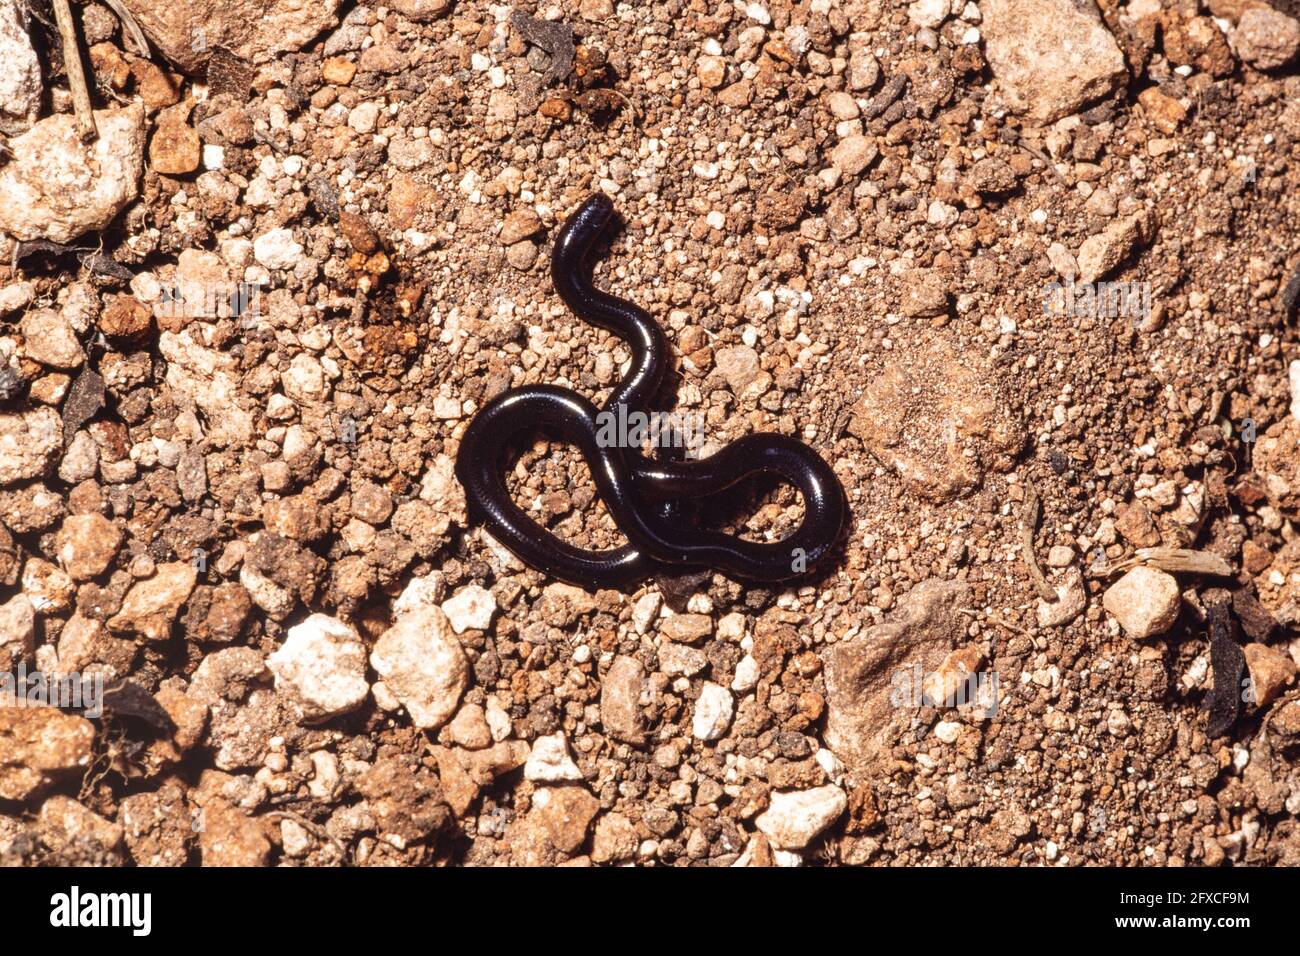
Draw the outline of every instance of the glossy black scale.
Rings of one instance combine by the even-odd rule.
[[[816,452],[795,438],[762,432],[738,439],[708,458],[691,460],[650,459],[638,449],[600,446],[596,406],[568,389],[539,385],[508,390],[491,401],[477,414],[462,438],[455,471],[467,494],[471,516],[526,563],[557,578],[589,588],[628,589],[655,573],[679,573],[703,566],[745,581],[780,582],[808,572],[833,548],[845,518],[844,494],[834,472]],[[588,255],[613,215],[613,203],[603,193],[590,196],[566,223],[557,238],[551,258],[554,289],[577,317],[617,334],[627,342],[633,355],[630,369],[605,403],[604,412],[645,413],[667,370],[668,346],[660,328],[644,309],[593,287]],[[541,427],[577,446],[588,464],[601,499],[629,544],[612,550],[598,551],[572,547],[535,522],[512,499],[504,483],[509,451],[520,438]],[[684,522],[688,504],[718,493],[756,474],[774,475],[800,490],[806,513],[796,532],[775,543],[753,542]]]

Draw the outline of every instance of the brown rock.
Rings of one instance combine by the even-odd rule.
[[[196,821],[199,831],[199,844],[201,864],[206,867],[260,867],[269,864],[271,845],[261,823],[224,799],[211,796],[203,805]]]
[[[523,208],[508,214],[503,221],[499,237],[500,243],[509,246],[534,236],[542,230],[543,224],[535,211],[530,208]]]
[[[914,718],[920,702],[914,693],[900,694],[900,685],[913,690],[914,675],[923,676],[939,669],[965,634],[966,620],[956,609],[967,606],[969,591],[965,583],[928,580],[918,585],[902,597],[889,621],[867,629],[852,640],[834,645],[822,653],[827,693],[826,744],[846,763],[866,763],[888,746],[894,735]]]
[[[66,573],[75,581],[87,581],[103,573],[113,560],[122,541],[122,531],[100,513],[92,513],[68,516],[64,521],[56,538],[55,545],[59,561]]]
[[[726,65],[722,57],[707,55],[703,55],[697,60],[696,69],[696,74],[702,86],[708,89],[715,89],[722,85],[726,76]]]
[[[444,798],[457,816],[463,816],[477,798],[482,788],[490,785],[497,777],[523,766],[528,757],[529,747],[524,741],[502,741],[482,750],[474,751],[452,748],[434,748],[433,753],[438,763],[440,780]]]
[[[585,841],[592,822],[600,809],[599,801],[584,788],[576,786],[540,788],[534,795],[530,814],[545,831],[550,841],[561,853],[574,854]]]
[[[869,384],[861,400],[854,407],[848,427],[878,460],[895,470],[913,493],[933,501],[949,501],[978,485],[985,467],[1007,468],[1023,443],[1023,430],[997,380],[964,349],[959,349],[946,337],[937,336],[922,344],[916,354],[898,357]]]
[[[1167,134],[1173,134],[1186,117],[1187,110],[1178,100],[1165,94],[1157,87],[1150,87],[1139,94],[1138,99],[1147,117],[1156,128]]]
[[[1270,503],[1279,509],[1292,514],[1300,510],[1300,422],[1290,415],[1269,427],[1259,439],[1255,447],[1254,462],[1255,470],[1263,479],[1264,489]]]
[[[1296,665],[1286,653],[1263,644],[1251,643],[1244,647],[1244,654],[1255,697],[1255,705],[1259,711],[1265,711],[1284,689],[1294,681],[1297,670]]]
[[[987,6],[981,6],[985,51],[990,67],[1011,106],[1043,125],[1075,112],[1086,103],[1102,97],[1122,86],[1127,76],[1124,57],[1092,0],[986,0]]]
[[[1176,66],[1190,65],[1215,77],[1223,77],[1231,74],[1235,68],[1235,60],[1223,34],[1211,18],[1203,16],[1185,17],[1179,9],[1167,8],[1162,13],[1164,51],[1170,62]]]
[[[591,859],[597,863],[613,863],[631,859],[636,855],[639,844],[638,835],[635,827],[622,813],[611,812],[602,815],[596,823],[592,846]]]
[[[87,719],[49,707],[0,706],[0,799],[22,801],[34,796],[60,778],[88,768],[91,759],[95,728]]]
[[[136,58],[131,61],[130,70],[135,79],[137,89],[147,109],[151,112],[176,104],[179,100],[179,93],[177,85],[168,73],[149,60]]]
[[[660,633],[669,640],[682,643],[695,643],[710,635],[713,630],[713,621],[707,614],[675,614],[659,621]]]
[[[491,732],[486,720],[484,709],[476,704],[464,704],[447,726],[447,731],[453,743],[470,750],[480,750],[489,746],[492,742]]]
[[[606,732],[615,738],[636,745],[645,741],[644,717],[639,700],[645,685],[645,669],[635,658],[620,655],[615,658],[602,678],[600,702],[601,722]]]
[[[188,117],[193,105],[187,103],[170,108],[159,114],[154,134],[149,144],[149,157],[151,166],[158,173],[175,176],[188,174],[197,169],[201,160],[202,146],[198,132],[188,124]]]
[[[202,76],[213,48],[223,47],[241,58],[259,64],[268,62],[280,53],[295,51],[338,23],[336,14],[342,0],[178,0],[163,4],[149,0],[123,0],[125,6],[148,37],[168,59],[189,75]]]
[[[1259,70],[1275,70],[1292,62],[1300,51],[1300,21],[1277,10],[1261,5],[1246,10],[1242,13],[1234,35],[1236,50],[1243,59]]]
[[[538,112],[545,117],[563,122],[567,122],[572,116],[572,106],[569,100],[563,97],[549,97],[542,101],[538,108]]]
[[[339,57],[332,57],[324,60],[321,67],[322,78],[326,83],[343,86],[350,84],[357,71],[357,66],[349,60]]]
[[[152,324],[152,313],[150,309],[130,295],[117,295],[107,305],[100,316],[99,329],[112,340],[130,343],[139,341],[147,337]]]
[[[144,867],[181,866],[187,862],[189,852],[188,845],[194,833],[195,824],[202,818],[192,815],[180,787],[170,781],[157,790],[124,797],[119,806],[118,820],[123,830],[128,850],[135,865]]]
[[[35,649],[35,634],[36,612],[28,596],[20,593],[0,605],[0,674],[12,673],[20,661],[28,661]]]
[[[42,804],[38,817],[37,826],[42,842],[53,850],[60,851],[75,848],[83,851],[91,846],[102,853],[113,853],[123,842],[123,829],[119,824],[106,820],[69,797],[55,794]]]
[[[414,769],[401,759],[389,758],[379,760],[356,780],[357,790],[368,799],[380,833],[401,845],[427,838],[445,827],[452,819],[434,774],[422,768]]]
[[[117,633],[130,632],[139,634],[148,640],[159,641],[167,639],[170,635],[171,627],[181,607],[189,597],[197,581],[197,572],[190,562],[172,562],[159,565],[153,577],[140,581],[133,585],[124,598],[121,611],[107,622],[109,629]]]
[[[1123,507],[1116,516],[1115,528],[1121,535],[1136,547],[1142,548],[1158,546],[1161,540],[1160,534],[1147,508],[1140,501],[1133,501]]]

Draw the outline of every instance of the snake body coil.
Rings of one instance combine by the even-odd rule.
[[[709,566],[736,578],[770,583],[793,578],[816,565],[835,544],[844,518],[844,493],[833,471],[815,451],[797,440],[767,432],[739,438],[708,458],[676,461],[650,459],[635,447],[610,447],[599,440],[598,411],[591,401],[567,389],[542,385],[511,389],[495,397],[475,417],[462,438],[455,470],[474,518],[524,562],[555,577],[589,588],[627,589],[655,573]],[[561,229],[552,253],[552,277],[556,290],[574,315],[624,338],[633,353],[631,367],[605,403],[604,413],[645,413],[666,372],[668,346],[660,328],[646,311],[593,286],[588,255],[613,215],[613,204],[603,193],[590,196]],[[504,482],[507,454],[514,441],[538,428],[549,429],[579,449],[591,471],[598,493],[629,545],[599,552],[571,546],[540,525],[515,504]],[[679,503],[718,493],[756,474],[774,474],[801,491],[806,512],[798,530],[777,543],[759,543],[685,524]]]

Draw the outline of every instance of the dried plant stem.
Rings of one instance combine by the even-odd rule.
[[[1040,503],[1032,483],[1026,482],[1026,497],[1021,516],[1021,541],[1023,561],[1034,583],[1040,597],[1045,601],[1054,602],[1058,599],[1056,592],[1047,582],[1038,564],[1034,553],[1033,538],[1040,516]]]
[[[89,143],[98,137],[90,96],[82,63],[76,30],[68,0],[51,0],[58,30],[62,41],[64,68],[67,75],[82,140]]]

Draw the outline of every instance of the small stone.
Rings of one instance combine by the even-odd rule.
[[[1129,571],[1106,591],[1103,597],[1103,607],[1118,620],[1130,638],[1141,639],[1166,633],[1174,624],[1180,608],[1180,592],[1176,580],[1166,572],[1151,568],[1140,566]]]
[[[21,132],[38,117],[41,102],[42,86],[40,62],[34,49],[22,14],[24,8],[15,3],[0,4],[0,133],[13,134]]]
[[[87,232],[103,230],[138,195],[144,153],[144,109],[142,103],[118,110],[96,110],[94,115],[99,135],[92,144],[82,143],[76,118],[70,113],[55,114],[37,123],[27,133],[9,140],[8,146],[14,157],[0,168],[0,231],[23,241],[42,239],[67,244]]]
[[[60,778],[89,767],[95,735],[94,725],[84,718],[48,707],[28,707],[0,706],[0,799],[24,801],[50,786]]]
[[[35,635],[36,615],[34,606],[26,594],[18,593],[0,606],[0,674],[12,673],[20,661],[28,661],[35,649]]]
[[[913,493],[933,501],[948,501],[970,490],[981,481],[985,467],[1010,468],[1010,459],[1023,445],[1024,435],[1012,398],[993,369],[950,337],[937,335],[905,358],[889,362],[853,407],[848,428],[880,462],[895,470]]]
[[[1255,698],[1255,707],[1262,712],[1277,698],[1284,688],[1294,681],[1297,671],[1296,665],[1287,654],[1263,644],[1251,643],[1243,648],[1245,659]]]
[[[920,27],[927,27],[933,29],[940,27],[947,18],[950,11],[949,0],[916,0],[908,6],[908,17],[910,21]]]
[[[37,558],[27,560],[22,573],[22,588],[38,614],[52,614],[60,612],[70,607],[76,592],[76,586],[69,576],[55,565]]]
[[[176,85],[166,71],[157,65],[145,59],[134,59],[129,66],[130,71],[136,82],[136,88],[147,109],[152,112],[174,105],[179,101],[179,92]]]
[[[1074,549],[1068,546],[1060,545],[1055,545],[1050,548],[1048,553],[1047,562],[1048,566],[1055,568],[1062,568],[1070,566],[1074,562],[1076,555]]]
[[[709,664],[708,655],[702,650],[686,645],[671,643],[665,643],[658,649],[659,669],[670,676],[693,676],[704,670]]]
[[[575,853],[585,842],[592,822],[600,809],[600,803],[584,787],[566,786],[540,789],[534,796],[530,817],[535,816],[536,822],[540,824],[552,844],[563,853]]]
[[[1077,568],[1070,568],[1067,572],[1063,583],[1055,584],[1056,600],[1051,602],[1039,599],[1037,610],[1037,619],[1040,627],[1058,627],[1069,623],[1078,617],[1086,607],[1086,594],[1081,571]]]
[[[1084,104],[1108,95],[1126,83],[1127,71],[1124,57],[1093,2],[1077,3],[1072,0],[985,0],[980,5],[986,54],[990,67],[1012,108],[1045,125],[1077,111]]]
[[[1139,93],[1138,100],[1151,123],[1159,130],[1167,134],[1175,133],[1186,116],[1187,110],[1178,100],[1165,94],[1157,87],[1151,87]]]
[[[934,731],[935,737],[945,744],[954,744],[960,737],[963,730],[963,726],[960,722],[954,721],[941,721],[935,725]]]
[[[758,380],[763,371],[757,351],[747,346],[741,345],[733,347],[718,349],[715,354],[715,365],[717,373],[726,381],[733,394],[739,397],[745,394],[751,384]]]
[[[22,281],[0,286],[0,317],[23,309],[35,299],[35,289],[31,282]]]
[[[1133,501],[1123,507],[1115,518],[1115,530],[1135,546],[1141,548],[1156,546],[1160,544],[1161,536],[1148,510],[1141,501]]]
[[[1108,226],[1102,233],[1090,237],[1081,244],[1077,258],[1080,270],[1079,281],[1084,284],[1092,284],[1112,271],[1130,256],[1140,244],[1150,241],[1154,220],[1149,213],[1141,212]]]
[[[407,18],[417,22],[430,22],[446,14],[451,6],[452,0],[391,0],[391,7]]]
[[[57,452],[62,449],[62,426],[58,413],[46,406],[23,411],[0,413],[0,487],[29,479],[42,477],[52,465]]]
[[[476,704],[466,704],[460,708],[456,715],[447,726],[447,732],[454,744],[472,750],[480,750],[489,746],[494,741],[483,707]]]
[[[112,853],[122,844],[124,835],[122,826],[103,818],[67,796],[55,795],[46,800],[42,805],[37,819],[37,827],[43,844],[57,851],[93,847],[102,853]]]
[[[249,816],[245,811],[223,799],[213,797],[202,806],[198,839],[201,865],[208,867],[258,867],[267,865],[271,851],[271,846],[260,821]]]
[[[567,743],[563,732],[539,737],[533,743],[531,751],[524,768],[524,775],[526,780],[542,783],[559,783],[584,780],[582,773],[569,755]]]
[[[615,657],[602,679],[600,701],[601,723],[607,733],[619,740],[636,745],[644,743],[644,716],[641,709],[640,698],[645,686],[645,670],[641,663],[634,658],[620,655]]]
[[[267,666],[275,675],[277,688],[289,688],[300,704],[305,717],[310,720],[325,720],[355,710],[370,695],[366,677],[366,649],[357,632],[349,623],[318,613],[289,629],[285,641],[267,660]]]
[[[933,270],[923,269],[914,269],[909,271],[905,279],[905,286],[901,303],[901,312],[910,317],[930,317],[942,315],[947,311],[949,296],[947,288],[940,274]]]
[[[1242,13],[1233,36],[1237,53],[1245,61],[1260,70],[1274,70],[1282,67],[1293,61],[1300,50],[1300,21],[1268,6],[1252,6]]]
[[[843,814],[849,804],[846,795],[839,787],[828,785],[804,791],[776,792],[771,795],[769,807],[755,819],[755,825],[776,847],[793,850],[802,849]]]
[[[519,271],[526,271],[533,266],[537,258],[538,250],[536,243],[529,239],[524,239],[508,247],[506,253],[506,260],[511,267]]]
[[[111,300],[101,314],[98,326],[100,331],[113,341],[129,343],[139,341],[147,336],[152,324],[152,312],[148,307],[130,295],[118,295]]]
[[[708,615],[700,614],[675,614],[662,620],[660,624],[660,633],[669,640],[685,643],[694,643],[710,635],[713,630],[713,621]]]
[[[726,76],[726,62],[721,56],[703,55],[698,58],[696,65],[696,74],[702,86],[707,89],[716,89],[722,85]]]
[[[478,585],[469,585],[459,590],[450,598],[442,603],[442,608],[457,635],[469,629],[488,630],[497,607],[496,599],[491,592]]]
[[[182,104],[160,114],[153,137],[149,145],[149,159],[154,171],[164,175],[179,176],[191,173],[199,167],[202,155],[202,145],[198,132],[186,121],[190,109],[188,105]]]
[[[615,812],[603,814],[596,822],[592,845],[592,860],[596,863],[615,863],[634,858],[639,844],[636,828],[623,814]]]
[[[544,229],[540,218],[532,208],[525,207],[510,213],[504,218],[499,236],[500,242],[504,245],[509,246],[536,235]]]
[[[285,228],[275,228],[254,239],[253,250],[255,259],[268,269],[291,269],[300,262],[304,249],[294,238],[292,230]]]
[[[24,351],[29,358],[46,366],[62,369],[75,369],[84,362],[85,354],[71,325],[61,313],[50,309],[39,309],[28,313],[22,320],[21,329],[24,339]]]
[[[404,616],[380,637],[371,654],[371,664],[386,688],[406,709],[416,727],[423,729],[438,729],[454,714],[469,680],[469,663],[447,617],[440,608],[426,607]]]
[[[343,86],[350,84],[357,71],[356,64],[347,59],[339,57],[331,57],[324,60],[321,67],[322,78],[326,83]]]
[[[647,633],[651,625],[657,618],[662,605],[662,595],[656,591],[650,591],[645,594],[634,603],[631,614],[631,621],[637,633],[643,635]]]
[[[1059,242],[1053,242],[1048,246],[1047,255],[1049,261],[1056,274],[1067,280],[1073,280],[1078,274],[1078,263],[1074,256],[1065,245]]]
[[[569,121],[572,116],[572,105],[568,99],[560,96],[551,96],[542,101],[538,108],[538,112],[545,117],[563,122]]]
[[[608,19],[614,15],[614,9],[612,0],[581,0],[579,7],[579,15],[590,21],[598,22]]]
[[[74,515],[65,519],[56,538],[55,546],[59,562],[74,581],[88,581],[103,573],[115,557],[123,536],[121,530],[112,522],[97,512]]]
[[[702,740],[709,741],[717,740],[724,736],[731,722],[734,712],[734,701],[730,692],[720,685],[706,681],[703,685],[698,699],[696,703],[692,726],[694,736]]]
[[[841,140],[830,153],[830,161],[833,168],[844,176],[857,176],[875,160],[879,152],[874,140],[860,134],[853,134]]]
[[[738,693],[745,693],[754,688],[757,684],[761,675],[760,666],[752,656],[747,654],[737,663],[730,689]]]
[[[169,638],[172,624],[182,605],[187,601],[197,582],[197,572],[192,562],[172,562],[158,565],[154,575],[134,584],[123,599],[121,611],[107,622],[110,631],[138,633],[147,640],[160,641]]]

